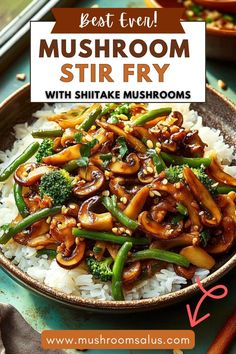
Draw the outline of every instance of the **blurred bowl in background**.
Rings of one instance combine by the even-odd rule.
[[[213,28],[206,28],[206,54],[207,58],[223,60],[228,61],[236,61],[236,30],[229,30]],[[176,0],[145,0],[146,6],[153,8],[160,8],[167,7],[171,8],[182,7],[182,4]]]

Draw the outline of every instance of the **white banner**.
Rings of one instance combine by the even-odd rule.
[[[31,102],[131,102],[135,101],[150,102],[205,102],[205,22],[182,22],[185,33],[181,34],[100,34],[50,34],[55,22],[31,22]],[[141,53],[139,57],[135,57],[129,52],[133,50],[137,56]],[[120,54],[117,48],[124,43]],[[106,50],[102,49],[106,43]]]

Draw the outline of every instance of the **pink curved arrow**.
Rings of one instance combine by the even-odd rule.
[[[212,298],[213,299],[221,299],[225,297],[228,293],[228,290],[226,286],[222,285],[218,285],[208,290],[204,289],[204,288],[201,283],[199,276],[196,276],[196,281],[203,294],[199,301],[198,302],[196,307],[192,315],[191,309],[189,304],[186,305],[188,315],[190,324],[191,327],[195,327],[203,321],[210,317],[210,313],[208,313],[198,319],[197,318],[198,313],[201,306],[204,300],[208,297]],[[222,289],[223,290],[222,294],[218,295],[214,295],[213,292],[218,289]]]

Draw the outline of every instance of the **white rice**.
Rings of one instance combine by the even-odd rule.
[[[48,260],[46,255],[37,258],[35,249],[20,245],[11,240],[7,245],[1,246],[4,255],[8,258],[22,270],[38,281],[65,293],[77,295],[82,297],[106,300],[112,300],[110,283],[102,283],[94,280],[92,276],[86,272],[83,268],[78,267],[72,270],[66,270],[60,267],[55,261]],[[171,106],[183,114],[185,127],[199,130],[199,134],[203,141],[208,145],[206,151],[215,150],[219,159],[223,165],[225,171],[236,177],[236,166],[229,166],[234,158],[235,158],[233,148],[223,142],[223,138],[219,130],[209,128],[202,125],[202,118],[194,111],[189,111],[189,104],[176,104]],[[31,125],[25,124],[19,124],[14,127],[14,133],[16,140],[11,150],[0,151],[0,158],[3,162],[0,165],[0,170],[3,169],[33,141],[35,141],[30,134],[32,130],[43,129],[51,129],[58,126],[56,123],[47,121],[47,117],[53,114],[65,111],[71,108],[71,104],[57,104],[53,106],[45,105],[43,109],[34,114],[36,121]],[[180,289],[182,285],[186,284],[186,279],[177,275],[174,271],[171,265],[167,269],[163,269],[151,278],[143,281],[138,284],[131,290],[125,293],[125,300],[135,300],[163,295]],[[0,203],[0,226],[11,222],[18,214],[13,195],[13,178],[11,177],[4,183],[0,183],[0,189],[2,196]],[[192,281],[195,282],[196,274],[202,279],[208,275],[209,271],[205,269],[198,269]],[[162,106],[161,104],[150,104],[150,109]]]

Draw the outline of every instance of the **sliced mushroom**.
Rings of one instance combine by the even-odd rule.
[[[170,224],[161,224],[151,219],[151,218],[147,211],[145,211],[140,214],[138,219],[140,224],[141,229],[148,234],[154,237],[161,239],[171,239],[176,237],[180,235],[183,229],[183,222],[179,222],[177,226],[174,227]]]
[[[100,153],[96,153],[91,156],[90,157],[90,162],[94,165],[98,167],[102,167],[103,166],[103,162],[100,157]]]
[[[138,178],[141,183],[146,183],[144,184],[150,183],[153,181],[155,173],[155,169],[154,166],[153,161],[151,158],[147,158],[143,160],[143,163],[141,168],[139,172],[138,173]]]
[[[76,245],[75,247],[69,256],[65,256],[62,252],[59,252],[56,257],[56,260],[58,264],[62,267],[66,269],[72,269],[78,266],[83,259],[85,252],[86,247],[86,243],[84,240],[82,241],[78,238],[76,238]]]
[[[65,248],[68,250],[74,245],[75,239],[72,233],[72,228],[76,226],[77,224],[76,220],[75,218],[59,214],[60,215],[55,215],[52,219],[50,225],[50,233],[53,239],[59,244],[63,243],[65,244]]]
[[[223,218],[222,222],[223,232],[220,236],[216,236],[214,239],[214,243],[210,243],[207,247],[207,251],[212,254],[220,254],[228,252],[232,247],[235,241],[236,229],[235,223],[233,219],[231,217],[227,216]]]
[[[104,147],[105,144],[109,142],[109,143],[111,147],[114,140],[114,133],[112,132],[108,132],[102,128],[101,128],[97,130],[95,134],[92,135],[92,139],[96,139],[98,141],[96,145],[92,148],[91,153],[92,154],[96,153],[99,149],[99,152],[103,146]]]
[[[113,259],[114,261],[116,257],[120,247],[120,245],[111,243],[107,243],[107,246],[106,247],[110,255]]]
[[[40,249],[41,248],[47,247],[47,246],[55,244],[55,239],[54,241],[48,233],[47,234],[41,235],[34,238],[28,240],[27,245],[28,246],[34,248]]]
[[[64,132],[62,136],[60,141],[62,146],[63,147],[67,147],[67,146],[75,143],[75,135],[78,131],[77,129],[73,128],[67,128]]]
[[[234,192],[230,192],[229,194],[225,195],[218,195],[217,199],[217,203],[218,205],[222,210],[224,216],[228,216],[232,218],[236,224],[236,204],[235,206],[236,193]]]
[[[150,248],[158,248],[167,250],[185,246],[190,246],[194,244],[199,238],[199,236],[197,232],[192,232],[194,233],[183,233],[177,237],[173,239],[169,240],[155,240],[155,241],[151,243]]]
[[[193,130],[193,131],[188,132],[183,140],[184,150],[192,156],[202,157],[204,153],[204,150],[206,145],[201,139],[198,134],[198,132],[197,130]]]
[[[179,127],[181,127],[183,123],[183,117],[182,113],[177,111],[173,111],[171,115],[171,117],[175,118],[174,126],[175,125]]]
[[[63,119],[59,119],[58,122],[61,128],[65,129],[68,128],[73,128],[80,124],[91,114],[101,108],[101,105],[97,103],[96,103],[92,105],[87,109],[84,107],[82,108],[77,110],[78,112],[78,114],[76,114],[72,112],[70,113],[72,114],[68,115],[68,111],[64,116]]]
[[[127,156],[126,161],[126,162],[119,160],[118,160],[109,164],[109,169],[114,173],[124,175],[131,175],[137,173],[140,167],[140,162],[138,157],[135,153],[131,153]]]
[[[33,240],[33,239],[38,237],[39,236],[47,234],[49,230],[49,224],[43,219],[32,224],[31,226],[19,233],[14,236],[14,240],[19,243],[22,244],[27,245],[30,239]]]
[[[70,216],[76,218],[77,220],[79,209],[80,208],[78,204],[74,203],[70,203],[69,205],[65,207],[64,205],[62,208],[62,214],[66,216]]]
[[[37,163],[27,163],[19,166],[15,172],[14,177],[17,183],[18,183],[24,186],[31,186],[38,182],[43,175],[57,168],[56,167],[52,166],[36,164]]]
[[[64,164],[69,161],[77,159],[81,157],[80,152],[80,144],[76,144],[76,145],[71,146],[61,151],[56,154],[49,156],[43,158],[43,162],[49,165],[60,165]]]
[[[112,229],[113,225],[113,220],[112,216],[110,212],[107,212],[99,214],[95,213],[90,210],[97,204],[100,199],[101,198],[97,196],[93,196],[84,202],[83,203],[80,208],[78,216],[80,222],[83,228],[87,229],[91,229],[103,231],[108,231]]]
[[[78,106],[66,112],[64,112],[50,116],[48,118],[49,121],[59,122],[68,120],[72,119],[72,120],[77,118],[75,117],[80,117],[81,113],[86,110],[86,106],[82,105],[84,106],[80,105],[82,106]],[[82,120],[81,121],[82,123]]]
[[[129,178],[131,179],[120,177],[113,177],[115,178],[111,178],[109,182],[109,187],[112,193],[116,195],[119,199],[123,197],[125,197],[128,201],[140,188],[140,186],[138,184],[139,180],[138,182],[136,179]],[[131,186],[132,188],[130,189],[127,187]]]
[[[123,272],[122,278],[122,282],[125,284],[129,284],[134,282],[134,281],[138,280],[138,279],[140,275],[142,270],[141,263],[140,261],[136,261],[136,262],[131,263],[126,266]]]
[[[202,223],[207,226],[210,227],[219,225],[221,221],[222,216],[220,211],[216,203],[207,189],[200,181],[197,177],[189,167],[185,167],[183,170],[184,177],[190,188],[195,197],[207,211],[211,213],[211,218],[209,218],[206,214],[202,215]]]
[[[166,192],[170,194],[174,197],[176,201],[185,205],[188,210],[189,218],[190,216],[192,226],[192,230],[199,231],[202,227],[199,215],[199,207],[197,203],[194,199],[191,192],[189,191],[187,187],[185,187],[183,183],[178,183],[174,185],[170,183],[165,179],[161,181],[157,180],[154,181],[151,186],[151,190],[156,190]]]
[[[135,126],[134,125],[133,130],[135,134],[136,132],[141,139],[146,141],[150,140],[153,144],[155,146],[157,142],[157,139],[153,133],[152,133],[147,129],[141,126]]]
[[[174,270],[176,273],[178,275],[185,278],[185,279],[190,280],[194,277],[197,267],[193,265],[191,265],[187,268],[183,267],[179,265],[175,265],[174,263]]]
[[[146,152],[146,146],[138,139],[130,134],[125,132],[124,130],[119,127],[115,125],[104,122],[100,122],[100,121],[96,123],[106,130],[114,132],[116,135],[124,137],[128,144],[134,148],[137,152],[144,153]]]
[[[211,177],[211,178],[220,183],[232,186],[236,186],[236,179],[230,175],[225,172],[224,172],[217,159],[217,157],[215,153],[211,153],[210,157],[211,159],[211,163],[209,167],[208,166],[207,171]]]
[[[84,167],[79,169],[79,175],[78,175],[81,179],[81,180],[77,182],[77,183],[73,189],[73,192],[77,197],[82,198],[91,196],[98,192],[103,186],[105,182],[105,178],[103,173],[98,167],[91,165],[87,166],[89,167]]]
[[[215,264],[215,260],[203,249],[197,246],[189,246],[184,248],[180,251],[180,253],[181,255],[188,259],[189,262],[194,265],[200,268],[211,269]]]
[[[124,210],[124,214],[128,216],[130,218],[135,220],[139,217],[138,216],[143,208],[143,207],[146,202],[147,198],[149,194],[149,188],[146,186],[144,186],[136,193],[127,206]]]

